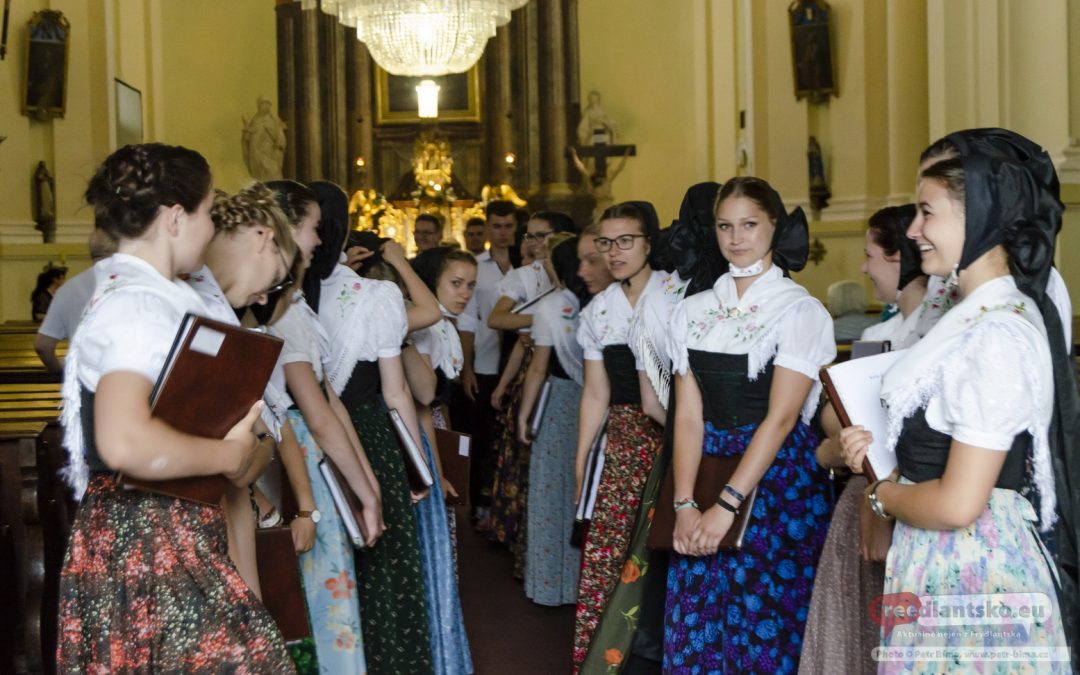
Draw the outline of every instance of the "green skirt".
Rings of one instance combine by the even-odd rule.
[[[379,401],[345,403],[355,428],[381,488],[383,517],[388,528],[374,547],[357,551],[356,559],[364,645],[368,671],[371,675],[407,673],[421,675],[433,672],[424,586],[416,525],[403,459],[386,410]]]

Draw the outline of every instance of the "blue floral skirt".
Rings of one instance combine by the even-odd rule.
[[[313,548],[298,557],[320,672],[344,675],[367,673],[362,635],[353,545],[347,538],[345,528],[319,467],[323,453],[308,428],[299,410],[289,410],[288,415],[289,423],[302,449],[316,507],[322,516],[316,528],[316,540]]]
[[[819,440],[805,424],[799,422],[787,438],[761,481],[742,549],[737,552],[722,552],[706,557],[683,556],[673,552],[669,569],[664,642],[664,672],[676,675],[757,672],[794,672],[797,668],[818,558],[828,530],[830,510],[827,473],[816,464],[814,452]],[[703,454],[710,456],[741,456],[751,441],[757,424],[721,431],[706,422]]]

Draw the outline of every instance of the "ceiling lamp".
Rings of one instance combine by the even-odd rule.
[[[320,0],[301,0],[303,9],[313,9],[319,3],[324,12],[336,16],[342,24],[356,29],[358,39],[366,45],[376,63],[391,74],[403,76],[436,76],[467,71],[478,61],[489,38],[495,35],[496,28],[509,22],[512,11],[527,4],[528,0]]]

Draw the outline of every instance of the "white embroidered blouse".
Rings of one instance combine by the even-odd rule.
[[[628,344],[631,324],[634,318],[635,308],[631,306],[623,290],[621,282],[615,281],[593,298],[582,312],[580,325],[578,331],[578,340],[583,349],[585,360],[603,360],[603,347]],[[650,293],[658,292],[662,289],[665,275],[653,271],[638,301],[638,305]],[[643,364],[637,363],[639,370]]]
[[[580,321],[580,302],[573,293],[565,288],[540,300],[535,307],[532,331],[535,346],[552,347],[561,367],[579,385],[583,385],[583,350],[576,337]]]
[[[711,289],[694,295],[678,304],[672,314],[669,349],[673,360],[672,371],[684,375],[689,369],[688,349],[738,355],[748,354],[748,379],[755,380],[771,360],[774,366],[787,368],[810,378],[814,383],[802,411],[802,420],[808,423],[816,409],[820,392],[819,369],[835,359],[836,350],[831,316],[821,303],[795,282],[783,276],[781,268],[773,265],[752,283],[739,298],[734,279],[729,273],[721,276]]]

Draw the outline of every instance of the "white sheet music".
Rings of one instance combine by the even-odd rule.
[[[852,424],[862,426],[872,433],[873,439],[867,457],[877,478],[886,478],[897,466],[895,451],[886,448],[887,428],[887,410],[880,397],[882,379],[885,372],[905,354],[906,349],[852,360],[829,367],[827,373]]]

